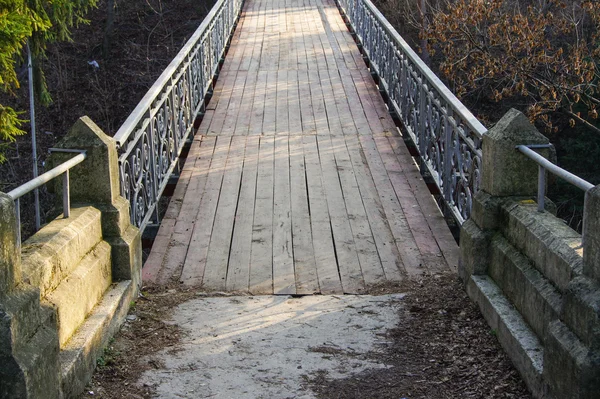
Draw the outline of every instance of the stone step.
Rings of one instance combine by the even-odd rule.
[[[111,248],[108,243],[101,241],[86,255],[74,271],[62,281],[58,287],[44,299],[57,310],[60,347],[62,348],[102,297],[104,293],[111,283]]]
[[[22,248],[22,266],[24,279],[34,286],[40,288],[40,296],[44,298],[58,287],[62,280],[67,277],[80,262],[102,239],[101,212],[94,207],[80,207],[71,209],[71,215],[67,220],[60,216],[51,223],[47,225],[23,243]]]
[[[472,275],[467,284],[467,291],[472,300],[477,303],[484,317],[496,335],[500,343],[511,359],[515,367],[520,373],[528,387],[536,398],[543,397],[545,390],[542,380],[544,349],[541,342],[522,317],[503,294],[500,288],[487,276]]]
[[[542,341],[544,340],[547,333],[547,329],[550,322],[559,318],[562,304],[562,297],[557,288],[535,268],[531,264],[528,258],[523,255],[502,236],[498,233],[493,239],[490,249],[491,255],[488,268],[488,274],[500,288]]]
[[[554,284],[561,292],[566,289],[571,279],[581,274],[583,266],[583,251],[581,245],[581,235],[567,225],[560,219],[548,212],[538,213],[536,204],[527,204],[522,202],[508,201],[501,208],[501,213],[504,223],[500,223],[500,229],[509,242],[531,260],[532,265]]]
[[[62,388],[64,399],[78,397],[90,380],[98,359],[110,339],[119,329],[128,311],[130,302],[135,299],[135,285],[130,281],[123,281],[112,285],[105,293],[102,299],[85,320],[62,349],[59,356]]]

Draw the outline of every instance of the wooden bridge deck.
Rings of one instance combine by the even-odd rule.
[[[190,285],[201,285],[210,290],[249,292],[255,294],[361,293],[372,284],[398,280],[428,271],[438,271],[456,267],[458,249],[438,209],[394,125],[354,42],[332,0],[247,0],[208,109],[193,143],[174,194],[143,272],[145,282],[164,283],[178,281]]]

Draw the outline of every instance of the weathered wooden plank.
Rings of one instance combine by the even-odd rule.
[[[337,258],[339,271],[344,293],[357,294],[363,292],[365,287],[358,254],[347,210],[341,183],[342,176],[338,176],[339,168],[336,162],[330,136],[317,136],[318,146],[322,177],[327,200],[330,220]],[[373,243],[373,254],[378,257]],[[364,250],[361,255],[367,260]]]
[[[257,73],[248,71],[246,79],[243,93],[235,125],[234,135],[248,135],[251,120],[254,98],[255,98],[257,82]]]
[[[417,168],[413,166],[412,159],[402,139],[397,137],[388,137],[388,141],[397,157],[399,166],[400,165],[416,201],[420,212],[424,216],[446,261],[444,266],[436,253],[433,258],[426,259],[426,265],[434,270],[445,270],[446,266],[455,269],[458,265],[458,247],[448,227],[442,214],[430,193]]]
[[[378,116],[383,128],[383,132],[387,132],[397,134],[397,129],[389,114],[388,109],[381,96],[377,88],[369,71],[365,69],[360,69],[358,70],[363,78],[366,87],[372,101],[372,108],[374,109]],[[374,131],[374,133],[382,133],[380,130],[380,132]]]
[[[303,144],[306,174],[306,180],[309,203],[310,215],[310,223],[312,232],[313,246],[318,279],[320,290],[322,294],[328,294],[343,293],[334,247],[328,204],[323,185],[321,168],[316,140],[316,136],[303,136]]]
[[[303,130],[302,125],[302,118],[301,101],[306,101],[306,99],[300,97],[298,82],[299,80],[298,75],[298,71],[294,70],[289,70],[287,73],[288,97],[288,109],[289,131],[290,135],[301,135]]]
[[[226,165],[213,227],[209,245],[203,282],[203,287],[210,290],[224,290],[226,286],[227,269],[233,231],[234,221],[237,208],[246,140],[246,136],[235,136],[232,140]]]
[[[356,136],[346,136],[346,145],[359,188],[369,223],[371,227],[383,269],[385,273],[385,278],[390,281],[400,281],[404,272],[404,268],[382,205],[366,159],[361,150],[360,145]]]
[[[253,294],[273,294],[273,208],[274,170],[274,136],[261,137],[260,143],[258,173],[256,187],[256,194],[253,225],[249,291]]]
[[[235,82],[237,75],[237,71],[225,72],[220,78],[219,76],[219,83],[223,80],[223,85],[219,95],[214,114],[211,121],[207,134],[210,135],[219,135],[221,132],[225,123],[227,111],[235,86]]]
[[[401,202],[398,192],[393,188],[405,189],[406,186],[393,185],[399,183],[402,176],[389,173],[380,155],[377,144],[373,141],[373,137],[360,136],[360,141],[370,168],[385,214],[396,243],[406,271],[410,275],[423,274],[422,255],[430,252],[440,254],[435,241],[424,218],[415,218],[408,221],[408,213],[413,212],[416,201],[412,194],[412,190],[399,192],[406,200]],[[386,159],[388,166],[393,167],[393,158],[388,152]],[[378,144],[383,145],[385,142],[379,141]],[[385,136],[379,139],[386,140]]]
[[[314,77],[311,81],[311,85],[315,85],[319,84],[322,92],[327,122],[329,128],[329,132],[334,135],[340,134],[344,134],[336,103],[336,99],[331,86],[328,70],[320,70],[317,75],[316,72],[311,75],[311,79]]]
[[[308,79],[310,87],[312,108],[315,121],[316,133],[320,135],[330,133],[329,123],[324,96],[322,89],[318,70],[308,70]]]
[[[300,70],[297,71],[300,102],[300,109],[303,134],[317,134],[316,125],[312,101],[311,89],[307,70]]]
[[[280,70],[275,73],[276,81],[272,83],[276,84],[276,124],[275,133],[278,135],[289,135],[289,116],[288,97],[288,93],[287,70]]]
[[[266,71],[259,71],[257,74],[257,79],[249,126],[249,135],[261,135],[263,132],[263,126],[265,110],[265,99],[267,87],[267,82],[268,76]]]
[[[190,204],[189,198],[194,195],[201,196],[204,186],[203,172],[208,170],[212,156],[215,138],[205,138],[204,143],[197,140],[193,144],[189,155],[191,156],[187,164],[184,168],[186,172],[200,170],[202,172],[189,174],[189,180],[184,194],[182,199],[175,198],[173,205],[174,209],[177,205],[178,200],[182,202],[170,239],[169,246],[166,252],[161,272],[157,281],[160,284],[166,284],[174,278],[177,278],[176,274],[183,266],[188,251],[189,243],[193,229],[197,211],[197,207]],[[181,185],[185,185],[184,181]]]
[[[246,71],[238,71],[234,84],[230,100],[225,115],[225,119],[219,135],[233,135],[236,127],[236,123],[239,115],[242,102],[242,97],[245,90],[246,79],[248,74]]]
[[[190,286],[201,285],[204,274],[206,263],[206,259],[218,201],[223,179],[223,175],[231,141],[231,137],[217,137],[216,143],[213,156],[208,174],[208,179],[206,183],[204,193],[200,201],[200,205],[197,216],[183,269],[181,274],[180,281],[185,284]]]
[[[226,287],[227,291],[248,291],[250,275],[250,256],[252,244],[252,234],[254,215],[254,206],[256,194],[256,187],[258,164],[258,155],[260,138],[257,136],[250,136],[247,140],[243,166],[241,187],[234,224],[233,235],[229,260],[228,267]]]
[[[337,169],[350,224],[365,284],[370,285],[385,281],[385,275],[382,263],[388,260],[385,252],[379,253],[377,244],[380,240],[378,229],[372,229],[368,215],[369,211],[368,207],[374,205],[370,202],[364,203],[362,196],[363,192],[360,188],[356,176],[343,136],[331,137],[332,147],[334,152]]]
[[[353,121],[356,127],[358,134],[365,135],[370,135],[372,132],[359,96],[351,75],[349,71],[338,71],[339,75],[339,80],[343,87],[343,89],[346,95]],[[337,80],[337,77],[332,79]]]
[[[263,113],[263,124],[262,133],[265,135],[274,135],[276,131],[277,90],[277,71],[269,71],[267,73],[266,90]]]
[[[290,153],[291,208],[292,210],[292,231],[297,294],[311,294],[319,292],[319,285],[312,240],[311,225],[305,170],[305,163],[301,136],[290,137],[289,145]]]
[[[288,295],[296,295],[292,237],[291,213],[289,152],[288,137],[276,137],[275,142],[274,165],[273,238],[273,294]]]

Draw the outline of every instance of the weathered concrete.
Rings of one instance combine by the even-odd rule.
[[[78,265],[76,269],[51,293],[47,295],[46,300],[56,308],[59,322],[59,336],[61,347],[63,347],[91,311],[101,299],[104,293],[111,283],[111,248],[107,243],[101,242],[92,249]]]
[[[600,283],[594,281],[584,276],[574,278],[564,296],[564,302],[561,317],[562,321],[573,331],[584,344],[592,350],[600,352]]]
[[[590,190],[586,194],[586,204],[584,212],[584,217],[585,223],[584,230],[585,241],[584,256],[584,274],[600,283],[600,184]]]
[[[15,213],[14,203],[12,199],[0,191],[0,297],[9,294],[21,281],[21,274],[20,249],[17,242],[17,235]]]
[[[118,158],[115,142],[108,136],[87,116],[79,118],[63,139],[57,144],[57,148],[85,150],[88,158],[70,171],[70,183],[71,199],[73,203],[106,204],[112,204],[120,193],[119,189]],[[50,162],[55,165],[59,164],[73,157],[73,153],[64,153],[54,152],[51,157]],[[57,178],[56,183],[60,189],[61,180]]]
[[[56,331],[56,316],[52,309],[41,307],[39,290],[26,283],[21,281],[21,270],[20,247],[17,242],[16,225],[13,201],[4,194],[0,192],[0,348],[0,398],[43,398],[54,399],[60,397],[59,385],[58,362],[59,343]]]
[[[60,216],[45,226],[22,245],[22,264],[24,279],[34,286],[38,287],[42,298],[56,289],[59,285],[77,266],[86,254],[102,240],[101,221],[101,212],[92,207],[72,208],[71,217],[67,219]]]
[[[118,158],[115,141],[108,136],[92,121],[87,117],[81,117],[61,142],[57,144],[57,148],[70,149],[82,149],[87,151],[87,159],[71,175],[71,199],[74,204],[91,204],[102,212],[102,232],[104,240],[111,244],[113,261],[112,268],[113,277],[116,281],[131,280],[138,289],[141,281],[142,258],[141,251],[141,235],[138,229],[130,223],[129,202],[120,196],[119,185]],[[52,156],[54,163],[63,161],[73,155],[55,152]]]
[[[320,370],[327,372],[329,378],[342,378],[369,368],[386,367],[360,356],[376,347],[386,329],[394,327],[398,321],[398,310],[400,295],[370,296],[308,296],[297,298],[282,296],[201,298],[184,303],[174,310],[171,321],[184,329],[181,351],[165,350],[154,356],[165,368],[145,372],[140,382],[155,386],[159,398],[237,398],[241,399],[280,398],[306,399],[315,397],[310,391],[303,389],[304,377]],[[136,328],[134,323],[123,328]]]
[[[533,268],[527,258],[514,248],[505,238],[498,234],[494,238],[491,243],[491,256],[489,260],[489,274],[498,286],[502,288],[504,294],[522,315],[537,335],[543,340],[549,323],[558,318],[562,304],[562,299],[560,294],[557,290],[540,272]]]
[[[127,314],[130,302],[134,300],[137,292],[136,286],[130,281],[124,281],[115,284],[106,292],[101,301],[88,316],[85,321],[62,349],[60,355],[60,370],[63,399],[78,398],[85,387],[96,366],[98,357],[111,339],[121,326]]]
[[[536,204],[520,201],[505,201],[501,208],[501,218],[500,229],[509,242],[525,255],[540,272],[562,291],[567,287],[572,278],[581,274],[583,265],[581,241],[581,235],[569,227],[561,220],[548,212],[538,213]]]
[[[467,291],[472,300],[477,303],[484,317],[498,338],[499,342],[509,355],[513,363],[523,378],[528,387],[536,397],[544,397],[545,389],[542,379],[544,348],[538,337],[529,327],[521,315],[510,303],[503,294],[499,287],[487,276],[472,276],[467,283]]]
[[[460,277],[466,282],[471,275],[481,275],[487,273],[489,254],[490,233],[484,233],[471,218],[462,225],[460,239],[460,247],[462,252],[468,256],[461,256],[458,266],[458,272]]]
[[[545,344],[546,348],[544,360],[544,376],[550,388],[551,397],[556,399],[569,398],[587,398],[591,399],[598,398],[600,391],[600,352],[591,350],[579,340],[575,334],[560,321],[556,320],[550,326],[550,333]]]
[[[600,223],[600,186],[588,191],[586,198],[585,221],[585,241],[582,249],[582,237],[554,216],[554,206],[547,206],[544,213],[537,212],[537,204],[532,200],[537,194],[538,166],[514,148],[518,145],[547,144],[547,139],[536,131],[524,115],[512,109],[483,139],[483,164],[482,189],[474,198],[472,216],[461,228],[461,253],[459,274],[465,283],[470,296],[479,306],[488,323],[497,330],[500,341],[535,397],[589,399],[598,397],[600,378]],[[542,150],[542,155],[553,159],[554,154],[548,150]],[[543,363],[540,356],[543,349]]]
[[[536,164],[514,148],[518,145],[539,144],[549,144],[548,139],[540,133],[529,121],[527,117],[515,109],[511,109],[500,121],[483,136],[482,151],[483,156],[482,175],[482,190],[493,196],[535,196],[537,192],[537,181],[538,169]],[[547,148],[539,152],[546,157],[555,157]]]

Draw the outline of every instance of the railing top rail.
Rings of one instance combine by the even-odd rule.
[[[14,200],[16,200],[53,179],[59,176],[68,170],[82,162],[86,159],[87,155],[85,151],[79,151],[78,155],[37,177],[14,189],[6,194]]]
[[[516,149],[550,172],[586,192],[595,186],[593,184],[573,174],[551,162],[533,150],[533,146],[519,145]]]
[[[225,4],[228,0],[219,0],[212,8],[208,15],[204,19],[194,33],[171,62],[161,74],[118,130],[114,137],[114,139],[119,147],[123,145],[134,131],[137,125],[143,118],[157,96],[161,94],[162,90],[169,81],[169,80],[178,69],[201,36],[208,28],[221,6]]]
[[[461,118],[474,133],[480,137],[487,132],[487,129],[472,113],[447,87],[415,52],[400,35],[385,17],[370,0],[358,0],[363,2],[381,23],[383,27],[392,38],[400,45],[407,56],[421,71],[430,84],[435,87],[440,95],[453,106],[454,111],[458,113]]]

